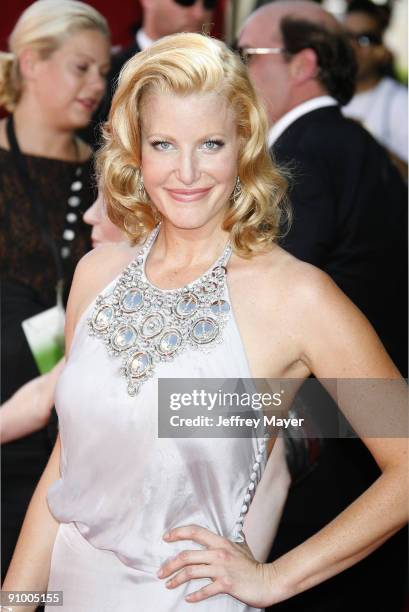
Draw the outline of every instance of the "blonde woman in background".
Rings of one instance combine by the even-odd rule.
[[[407,521],[405,441],[364,438],[383,472],[378,481],[323,530],[270,565],[264,561],[271,541],[269,517],[260,512],[268,506],[269,465],[273,459],[263,438],[158,437],[158,378],[296,378],[301,382],[313,372],[318,378],[359,377],[399,378],[399,374],[366,319],[321,271],[292,257],[275,244],[287,182],[272,163],[266,145],[267,121],[240,59],[219,42],[193,33],[168,37],[131,59],[123,69],[113,104],[99,163],[111,220],[128,233],[132,243],[102,247],[87,255],[77,268],[67,310],[66,337],[67,362],[58,385],[56,402],[61,433],[29,508],[3,589],[63,590],[65,612],[135,611],[154,612],[188,611],[247,612],[280,602],[325,580],[369,554]]]
[[[92,152],[89,147],[75,136],[76,130],[87,125],[105,90],[105,75],[109,69],[110,53],[110,36],[106,20],[89,5],[73,0],[43,0],[33,3],[22,13],[9,38],[9,53],[0,53],[0,105],[10,112],[9,117],[0,121],[0,250],[2,288],[2,403],[40,373],[22,329],[22,322],[55,306],[57,302],[57,282],[59,287],[59,300],[65,302],[76,263],[90,248],[89,231],[82,221],[82,214],[95,199]],[[46,430],[42,429],[31,436],[2,446],[2,572],[6,571],[30,497],[49,456],[51,446]]]

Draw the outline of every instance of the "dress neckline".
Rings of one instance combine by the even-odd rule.
[[[159,287],[150,281],[146,274],[146,261],[159,233],[160,227],[160,222],[152,231],[148,237],[142,249],[139,253],[139,257],[142,257],[140,267],[142,279],[154,290],[168,295],[172,293],[179,293],[186,289],[190,289],[195,285],[202,281],[206,277],[208,277],[211,271],[219,267],[223,267],[227,272],[226,267],[232,252],[230,240],[227,243],[222,253],[202,274],[183,286],[169,289],[166,289]]]
[[[153,376],[159,363],[172,360],[188,348],[205,351],[210,350],[215,344],[223,342],[223,330],[230,317],[230,305],[226,298],[227,292],[225,264],[231,252],[231,247],[228,243],[221,255],[209,270],[191,282],[179,288],[163,290],[150,283],[143,273],[145,259],[159,232],[159,225],[151,233],[133,261],[127,267],[118,279],[112,292],[101,294],[97,297],[92,315],[88,320],[88,333],[103,342],[109,354],[121,359],[120,373],[127,380],[127,393],[132,396],[136,395],[144,383]]]

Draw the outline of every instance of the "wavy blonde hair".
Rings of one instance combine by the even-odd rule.
[[[266,142],[268,125],[265,112],[249,80],[247,70],[238,57],[221,42],[203,34],[174,34],[163,38],[148,49],[136,55],[127,62],[120,73],[117,90],[114,96],[108,121],[103,129],[103,144],[97,156],[97,170],[103,182],[109,218],[127,233],[133,244],[143,240],[161,218],[145,190],[141,190],[141,110],[146,96],[157,93],[172,93],[184,96],[189,94],[213,92],[223,95],[235,110],[238,133],[241,143],[238,160],[238,174],[241,184],[241,193],[231,197],[222,228],[229,231],[233,249],[244,258],[267,249],[278,236],[283,211],[289,211],[286,201],[287,181],[285,175],[272,162]]]
[[[19,66],[19,56],[24,49],[30,48],[37,52],[42,59],[47,59],[69,36],[82,30],[91,29],[99,31],[110,39],[109,27],[104,17],[92,7],[78,0],[38,0],[30,5],[20,16],[9,38],[9,53],[0,52],[0,105],[12,112],[15,108],[21,96],[23,89],[23,81]]]

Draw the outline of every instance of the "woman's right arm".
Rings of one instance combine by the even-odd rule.
[[[2,589],[4,591],[46,591],[48,582],[52,551],[59,524],[49,510],[46,498],[49,487],[60,478],[60,438],[58,434],[55,445],[45,469],[41,477],[28,507],[19,537]],[[12,612],[34,612],[37,606],[12,606]]]

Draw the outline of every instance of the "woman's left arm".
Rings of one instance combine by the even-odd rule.
[[[407,434],[407,386],[367,319],[338,288],[328,276],[314,269],[310,269],[311,279],[304,287],[304,315],[300,324],[300,342],[302,346],[302,360],[319,380],[337,382],[338,404],[354,428],[362,433],[362,439],[382,471],[381,475],[365,492],[324,528],[307,541],[275,562],[275,571],[285,580],[291,596],[323,581],[353,565],[373,551],[403,526],[408,521]],[[389,404],[379,406],[380,398],[385,399]],[[379,397],[378,402],[374,402],[376,393]]]
[[[213,582],[188,597],[188,601],[196,602],[222,592],[227,593],[250,605],[262,607],[287,599],[320,583],[351,566],[372,552],[406,523],[408,519],[407,442],[407,414],[406,393],[402,394],[403,380],[368,321],[362,314],[325,274],[309,266],[294,300],[299,304],[297,340],[299,344],[300,358],[318,379],[339,379],[354,379],[359,385],[359,380],[378,379],[396,380],[396,385],[389,383],[389,401],[396,407],[395,421],[400,419],[402,437],[361,437],[382,471],[381,476],[357,499],[323,529],[303,543],[270,564],[260,564],[255,561],[246,545],[233,543],[198,526],[187,526],[174,529],[165,537],[165,541],[192,540],[207,548],[200,551],[184,551],[162,566],[160,577],[167,577],[178,571],[167,586],[173,588],[193,578],[209,577]],[[352,426],[362,431],[362,415],[356,420],[342,401],[339,406],[347,415]]]

